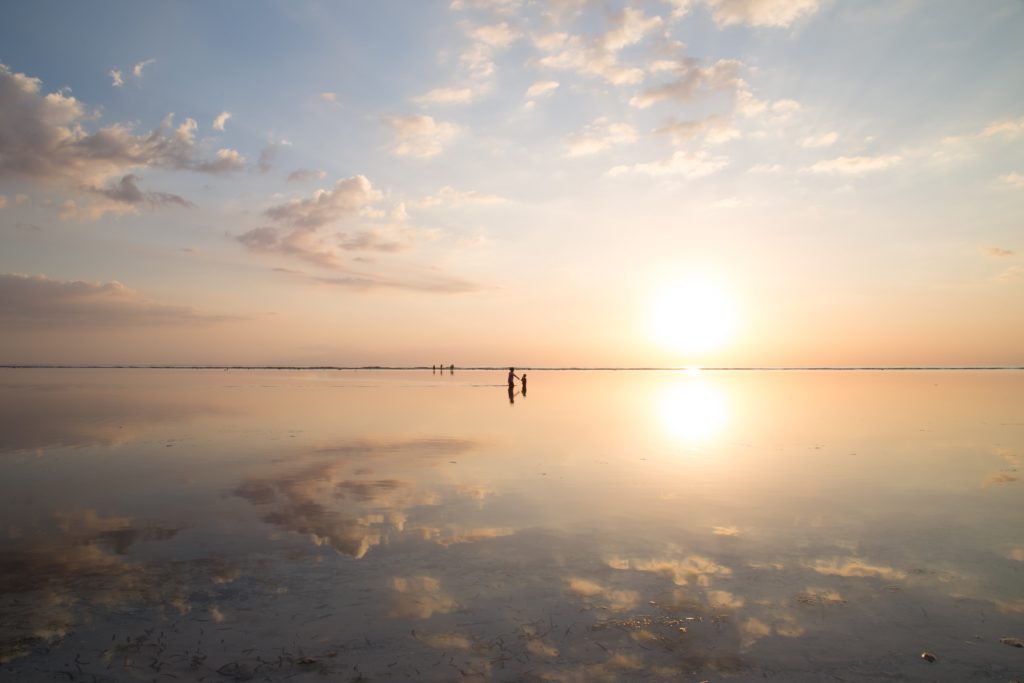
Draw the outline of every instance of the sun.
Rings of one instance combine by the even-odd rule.
[[[653,298],[650,313],[650,331],[653,340],[667,349],[677,352],[699,354],[718,350],[732,339],[737,326],[736,307],[731,297],[719,286],[707,279],[695,279],[663,285]]]

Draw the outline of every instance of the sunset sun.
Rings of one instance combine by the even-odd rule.
[[[737,326],[737,315],[734,301],[724,290],[709,280],[695,280],[664,284],[654,295],[650,310],[650,332],[653,340],[668,350],[684,353],[704,353],[718,350],[732,340]]]

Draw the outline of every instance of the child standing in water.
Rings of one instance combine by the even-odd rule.
[[[523,396],[525,396],[527,391],[527,376],[525,372],[520,378],[521,384],[521,391]]]

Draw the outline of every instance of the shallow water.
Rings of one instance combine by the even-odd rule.
[[[567,681],[696,680],[1011,680],[1024,676],[1024,650],[1000,640],[1024,637],[1024,500],[1020,470],[1024,453],[1024,372],[529,372],[529,395],[507,396],[502,373],[6,369],[0,377],[0,672],[14,680],[534,680]]]

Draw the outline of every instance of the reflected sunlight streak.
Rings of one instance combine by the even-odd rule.
[[[675,439],[694,444],[708,440],[720,431],[728,421],[728,402],[723,392],[703,377],[687,373],[665,389],[658,397],[658,413],[662,424],[668,435]]]

